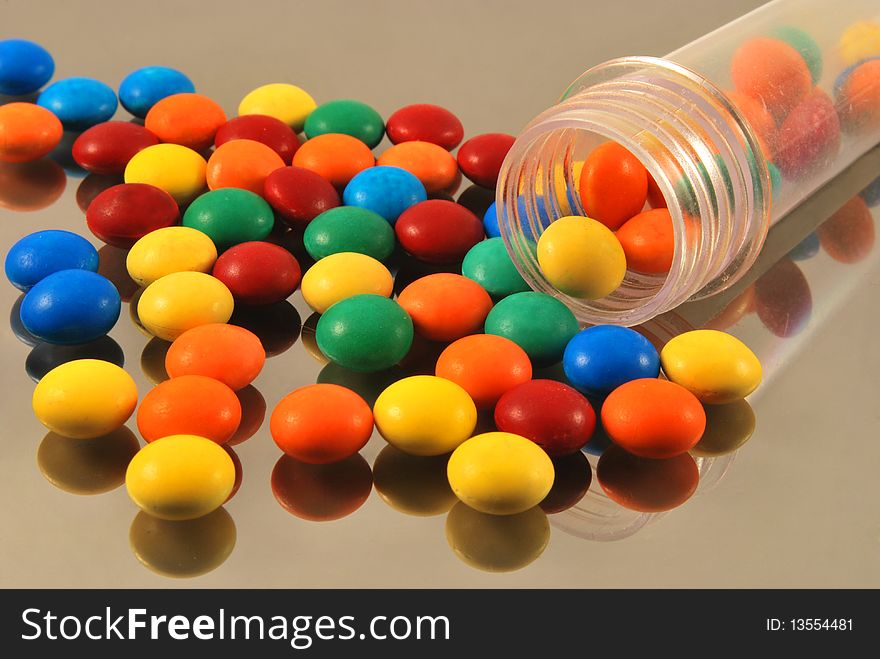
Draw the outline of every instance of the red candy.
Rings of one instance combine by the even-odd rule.
[[[457,155],[457,159],[460,170],[471,181],[486,188],[495,188],[502,163],[506,155],[514,144],[515,138],[511,135],[499,133],[489,133],[474,137],[466,141],[460,148]]]
[[[402,108],[393,113],[386,122],[386,132],[390,140],[394,144],[411,141],[420,141],[432,143],[442,147],[447,150],[452,150],[460,143],[464,135],[464,129],[459,119],[453,114],[440,106],[429,104],[414,104]]]
[[[838,115],[831,98],[820,89],[816,89],[790,112],[780,127],[778,141],[780,146],[774,159],[784,177],[790,178],[809,173],[822,166],[836,155],[840,147],[841,131]]]
[[[133,156],[145,148],[159,143],[158,138],[146,128],[132,123],[120,121],[110,121],[93,126],[82,133],[75,141],[72,148],[72,157],[79,166],[88,171],[98,174],[122,174],[126,166]]]
[[[216,148],[231,140],[245,139],[259,142],[269,147],[281,157],[285,164],[289,165],[294,155],[301,143],[295,132],[286,124],[276,118],[264,115],[253,114],[240,116],[232,119],[219,128],[214,140]]]
[[[268,242],[252,241],[234,246],[222,254],[215,263],[212,274],[227,286],[237,302],[253,305],[267,305],[285,300],[296,290],[301,278],[301,269],[295,257],[283,248]]]
[[[409,208],[401,214],[395,225],[395,232],[402,247],[415,257],[426,262],[441,263],[456,262],[462,260],[469,250],[484,238],[484,229],[481,221],[468,209],[454,202],[443,200],[428,200],[417,204]]]
[[[283,221],[291,226],[304,226],[322,212],[340,206],[340,197],[333,185],[317,173],[300,167],[289,166],[273,171],[266,179],[264,187],[264,197]]]
[[[148,184],[136,183],[115,185],[97,195],[88,207],[86,218],[90,230],[102,241],[120,248],[130,248],[138,239],[155,230],[172,226],[179,221],[179,209],[174,199],[165,191]]]
[[[562,456],[576,452],[588,442],[595,428],[596,416],[589,402],[584,396],[568,385],[556,381],[539,379],[530,381],[511,389],[502,396],[495,407],[494,420],[499,431],[513,433],[530,439],[542,448],[552,457]]]

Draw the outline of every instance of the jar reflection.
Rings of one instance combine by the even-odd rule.
[[[136,515],[130,527],[129,540],[134,555],[141,564],[161,576],[176,578],[193,578],[213,571],[227,560],[234,548],[237,536],[235,523],[227,511],[221,507],[203,517],[191,520],[179,521],[162,520],[141,512]]]
[[[70,493],[80,495],[97,495],[114,490],[124,483],[126,470],[130,461],[140,448],[139,441],[131,430],[124,426],[111,433],[94,439],[76,440],[50,432],[44,436],[37,450],[37,462],[40,472],[53,486]]]

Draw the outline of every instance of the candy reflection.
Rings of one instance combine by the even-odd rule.
[[[880,204],[880,177],[878,177],[861,191],[859,196],[861,196],[869,207],[874,207]]]
[[[165,358],[171,343],[157,337],[153,337],[145,346],[141,353],[140,362],[141,369],[143,373],[149,381],[156,385],[169,379],[165,364]]]
[[[816,232],[812,232],[803,239],[800,243],[790,250],[788,257],[794,261],[805,261],[817,255],[820,250],[820,241]]]
[[[84,178],[89,173],[78,165],[74,159],[72,153],[72,148],[74,143],[80,134],[79,132],[65,131],[59,143],[48,156],[52,160],[63,168],[67,175],[76,178]]]
[[[52,485],[66,492],[81,495],[93,495],[112,491],[124,483],[127,466],[139,449],[138,439],[126,426],[106,435],[92,439],[73,439],[51,432],[45,435],[37,450],[37,464],[42,474]]]
[[[173,521],[156,518],[140,511],[132,522],[129,533],[130,546],[136,557],[145,567],[162,576],[177,578],[192,578],[211,572],[224,563],[233,551],[237,536],[235,523],[227,511],[221,507],[203,517],[191,520]]]
[[[799,267],[785,256],[755,282],[755,301],[757,314],[764,326],[774,335],[783,338],[793,337],[800,333],[809,322],[812,312],[813,303],[809,283]]]
[[[307,464],[285,455],[278,460],[271,475],[271,489],[278,503],[288,512],[297,517],[310,521],[328,521],[340,519],[353,513],[367,500],[372,488],[372,473],[369,465],[362,456],[356,454],[339,462],[322,465]]]
[[[693,458],[688,453],[667,459],[651,459],[634,456],[616,446],[612,446],[602,454],[597,467],[597,480],[608,497],[625,508],[639,512],[661,512],[673,509],[685,503],[695,492],[699,479],[699,471]]]
[[[109,188],[124,182],[123,176],[115,175],[103,175],[91,173],[82,180],[78,186],[76,192],[76,203],[82,212],[86,213],[91,202],[101,193]]]
[[[399,366],[405,376],[426,375],[434,375],[436,363],[440,353],[450,344],[440,342],[430,341],[418,335],[414,335],[412,344],[408,353],[401,361]]]
[[[63,169],[52,160],[43,159],[37,161],[22,163],[12,163],[0,162],[0,208],[21,212],[29,212],[46,208],[58,200],[63,193],[66,186],[67,179]]]
[[[308,317],[302,326],[301,333],[302,343],[308,354],[320,364],[324,365],[329,363],[329,359],[321,352],[317,344],[316,337],[316,331],[317,323],[321,316],[316,312]]]
[[[234,469],[234,479],[233,486],[224,504],[229,502],[236,494],[239,490],[241,486],[243,478],[243,469],[241,461],[236,452],[229,445],[222,445],[222,447],[229,456],[232,461]]]
[[[121,347],[115,340],[106,335],[90,342],[76,345],[58,345],[41,342],[34,346],[26,358],[25,369],[29,377],[37,383],[50,371],[61,364],[80,359],[95,359],[109,362],[124,367],[124,353]]]
[[[127,302],[132,300],[134,295],[140,287],[128,274],[126,263],[128,251],[111,245],[104,245],[98,250],[99,262],[98,273],[110,280],[116,286],[122,300]]]
[[[386,388],[401,378],[401,374],[398,369],[391,369],[384,371],[369,373],[354,371],[334,363],[327,363],[317,376],[317,383],[324,384],[335,384],[347,388],[360,396],[372,407],[381,393]]]
[[[410,284],[418,279],[434,274],[445,273],[461,274],[461,263],[429,263],[421,261],[407,254],[403,254],[390,263],[389,267],[397,266],[396,272],[394,276],[393,293],[398,294]]]
[[[592,479],[592,469],[586,457],[581,451],[572,454],[555,458],[553,460],[555,475],[553,486],[545,498],[539,505],[545,513],[552,514],[564,511],[579,503],[588,492]]]
[[[146,327],[140,319],[138,311],[138,305],[145,288],[139,288],[134,292],[129,301],[129,318],[136,329],[142,334],[150,339],[157,338]]]
[[[550,528],[547,516],[541,508],[537,506],[516,515],[490,515],[472,509],[458,501],[447,514],[445,529],[447,542],[457,557],[467,565],[487,572],[509,572],[521,569],[535,561],[543,552],[549,542]]]
[[[23,343],[32,347],[42,342],[41,340],[30,333],[24,326],[21,320],[20,310],[24,297],[24,293],[17,298],[10,311],[9,321],[11,330],[16,338]]]
[[[409,455],[388,444],[376,458],[373,465],[373,477],[376,489],[382,500],[392,508],[407,515],[422,516],[434,516],[448,512],[457,500],[448,483],[446,472],[447,456],[426,457]]]
[[[495,202],[495,191],[476,185],[472,185],[461,192],[457,200],[458,203],[464,206],[472,212],[479,218],[482,219],[490,205]]]
[[[824,251],[834,260],[844,264],[852,264],[862,261],[872,252],[875,240],[875,230],[873,218],[866,202],[862,197],[856,196],[846,203],[817,229],[818,238]]]
[[[259,338],[266,352],[267,357],[276,356],[286,351],[295,344],[300,335],[301,327],[301,319],[299,314],[290,302],[282,301],[273,304],[256,307],[237,304],[230,319],[228,324],[236,325],[249,330]]]
[[[756,304],[755,285],[751,284],[705,325],[706,329],[726,330],[734,325],[747,315],[753,313],[756,309]]]
[[[251,384],[235,392],[241,406],[242,414],[239,427],[232,437],[226,442],[227,446],[234,446],[242,443],[253,436],[262,426],[266,414],[267,406],[262,393]]]
[[[722,405],[705,405],[706,421],[706,428],[702,438],[690,451],[691,455],[698,457],[713,457],[727,454],[737,450],[747,442],[754,432],[756,424],[756,419],[753,409],[746,400],[740,400]]]

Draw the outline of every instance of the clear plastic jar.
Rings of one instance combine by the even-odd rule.
[[[501,168],[496,199],[501,234],[517,267],[533,288],[564,300],[583,323],[637,325],[688,300],[710,296],[735,283],[753,263],[761,249],[768,227],[880,140],[880,108],[874,108],[869,121],[852,121],[853,110],[878,99],[864,97],[864,86],[844,94],[842,84],[852,64],[880,54],[880,3],[874,0],[776,0],[663,58],[637,57],[609,61],[587,71],[567,89],[560,102],[534,119],[520,134]],[[641,160],[663,194],[674,225],[675,249],[669,274],[646,274],[628,270],[622,286],[599,301],[575,298],[557,291],[539,269],[534,243],[550,222],[567,215],[586,215],[578,190],[579,168],[593,148],[609,140],[619,143]],[[825,116],[794,105],[783,116],[775,111],[772,142],[743,110],[742,94],[732,80],[731,67],[739,48],[755,39],[779,39],[801,52],[812,76],[810,97],[825,95],[819,106],[835,108]],[[810,162],[800,170],[791,163],[801,156]]]

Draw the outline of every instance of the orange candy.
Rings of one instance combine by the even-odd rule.
[[[233,325],[215,323],[198,326],[186,331],[177,338],[167,350],[165,364],[167,372],[171,378],[187,375],[201,375],[219,380],[234,390],[242,389],[253,381],[261,370],[265,361],[265,351],[258,337],[246,329]]]
[[[630,453],[645,458],[670,458],[688,452],[701,438],[706,426],[706,416],[701,403],[692,393],[683,387],[670,381],[651,378],[645,378],[630,381],[618,387],[606,398],[601,411],[602,426],[614,442]]]
[[[435,374],[456,383],[467,391],[479,409],[492,408],[504,393],[520,384],[532,379],[532,365],[526,353],[516,344],[508,339],[499,336],[483,334],[476,334],[459,339],[452,343],[441,353],[436,365]]]
[[[228,141],[217,148],[207,161],[206,177],[209,189],[214,190],[220,188],[242,188],[262,196],[264,191],[264,181],[270,173],[285,166],[281,157],[271,148],[259,142],[245,139]]]
[[[732,102],[747,121],[757,136],[765,157],[771,160],[775,152],[778,130],[773,116],[762,101],[738,91],[729,91],[726,96]]]
[[[649,173],[648,176],[648,185],[647,200],[650,206],[655,209],[660,208],[667,208],[667,203],[663,194],[655,180]]]
[[[417,279],[403,289],[398,298],[398,303],[412,318],[415,332],[422,337],[432,341],[450,342],[482,331],[485,320],[492,307],[492,301],[488,293],[477,283],[460,275],[449,273],[437,273]]]
[[[636,271],[653,274],[667,273],[671,267],[674,251],[674,230],[671,216],[667,208],[658,208],[641,213],[626,221],[618,230],[616,235],[624,251],[628,268]]]
[[[226,123],[227,119],[223,109],[214,101],[203,95],[195,93],[182,93],[166,97],[156,103],[148,112],[145,119],[145,127],[159,138],[162,142],[182,145],[197,151],[204,151],[213,145],[216,131]]]
[[[20,163],[36,160],[50,153],[60,142],[64,130],[59,119],[50,111],[33,103],[14,102],[0,106],[0,162]]]
[[[305,142],[297,151],[292,160],[292,165],[313,171],[318,174],[338,188],[344,188],[351,179],[359,172],[374,165],[375,161],[371,150],[361,141],[348,135],[330,133],[317,136]]]
[[[423,184],[428,194],[439,192],[449,189],[455,184],[459,173],[456,159],[445,149],[435,144],[419,141],[411,141],[398,144],[389,148],[378,158],[377,165],[382,166],[393,166],[401,168],[415,175]]]
[[[797,50],[785,42],[771,38],[756,38],[745,43],[734,53],[731,63],[731,75],[734,85],[738,91],[763,103],[777,122],[781,122],[790,111],[803,100],[812,89],[812,78],[805,60]]]
[[[583,205],[588,216],[615,230],[627,220],[641,211],[646,202],[648,191],[648,174],[646,169],[638,159],[622,146],[613,142],[606,142],[593,150],[584,163],[579,182],[579,191]]]
[[[236,394],[226,385],[214,379],[198,375],[186,375],[163,382],[146,394],[138,409],[137,416],[138,429],[146,441],[150,442],[170,435],[191,434],[207,438],[219,444],[227,442],[235,433],[241,421],[242,409]]]
[[[873,59],[863,63],[853,70],[846,80],[843,86],[843,93],[847,106],[843,112],[844,125],[849,129],[872,131],[880,127],[880,59]]]
[[[286,454],[298,460],[311,464],[326,464],[340,461],[357,453],[368,442],[373,430],[373,414],[368,404],[358,395],[349,389],[335,384],[314,384],[297,389],[283,398],[273,411],[270,421],[270,431],[275,442]]]

